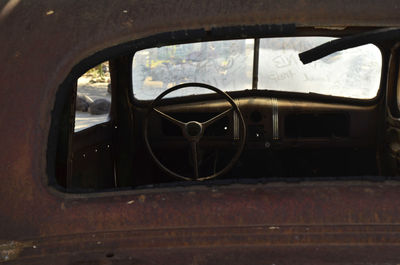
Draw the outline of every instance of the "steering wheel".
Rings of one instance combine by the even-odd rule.
[[[204,83],[185,83],[174,86],[160,94],[151,104],[148,109],[144,122],[144,136],[145,144],[152,158],[160,168],[169,174],[179,179],[188,180],[195,180],[200,181],[215,178],[220,175],[226,173],[235,163],[238,159],[244,147],[246,136],[246,126],[242,114],[234,100],[226,93],[215,87]],[[204,177],[199,177],[198,158],[198,144],[204,133],[207,127],[224,117],[233,112],[236,112],[242,130],[239,129],[239,138],[238,147],[234,155],[228,164],[218,172]],[[149,116],[154,112],[179,127],[182,131],[183,136],[190,143],[192,155],[193,163],[194,177],[184,176],[173,171],[164,166],[159,160],[154,153],[149,142],[148,136]],[[187,87],[199,87],[211,90],[224,97],[224,99],[230,103],[231,107],[223,112],[204,122],[194,121],[184,122],[180,121],[157,109],[160,104],[162,99],[168,94],[172,92]],[[232,139],[233,142],[236,139]]]

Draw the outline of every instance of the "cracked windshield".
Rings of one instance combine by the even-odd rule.
[[[205,42],[167,46],[137,51],[134,57],[132,75],[134,97],[139,100],[151,100],[167,89],[178,84],[190,82],[199,82],[209,84],[226,91],[239,91],[252,89],[321,94],[335,96],[363,99],[370,99],[375,97],[379,88],[382,58],[379,48],[371,44],[337,52],[307,65],[303,65],[297,54],[334,39],[327,37],[287,37],[285,38],[272,38],[260,39],[259,52],[258,86],[253,88],[253,73],[255,41],[253,39]],[[187,88],[173,92],[165,97],[174,97],[212,93],[208,90],[197,88]]]

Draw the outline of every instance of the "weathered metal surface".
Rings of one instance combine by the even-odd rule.
[[[400,229],[396,226],[379,227],[369,226],[348,226],[344,225],[335,227],[327,226],[279,226],[225,227],[174,229],[164,229],[123,232],[93,233],[57,237],[33,240],[20,254],[18,262],[23,262],[37,264],[49,263],[57,261],[57,264],[165,264],[171,262],[175,264],[291,264],[320,264],[324,262],[346,264],[398,264],[399,260],[398,253],[400,246],[398,240]],[[372,239],[376,244],[370,244]]]
[[[101,195],[80,195],[62,194],[47,188],[46,163],[46,152],[51,113],[58,86],[77,62],[102,49],[127,41],[161,32],[185,29],[219,26],[282,23],[295,23],[299,25],[338,26],[400,26],[399,1],[346,1],[342,0],[254,1],[124,1],[95,1],[47,0],[39,1],[1,0],[0,5],[0,124],[0,240],[9,247],[6,251],[14,251],[10,242],[20,242],[18,250],[9,262],[16,264],[133,264],[227,264],[335,263],[399,263],[400,244],[400,186],[396,183],[354,183],[280,184],[216,187],[113,193]],[[104,257],[109,253],[114,253],[113,257]]]
[[[187,189],[181,188],[148,192],[139,192],[133,195],[109,196],[88,198],[62,199],[54,198],[45,202],[47,206],[21,212],[14,223],[2,221],[12,231],[1,231],[7,237],[19,237],[31,241],[34,247],[27,247],[20,253],[18,262],[25,261],[39,264],[46,260],[50,263],[60,256],[66,258],[59,264],[79,264],[90,261],[90,257],[95,260],[112,260],[104,256],[108,253],[114,253],[115,259],[130,264],[129,257],[153,264],[159,264],[165,258],[173,259],[176,264],[190,264],[195,249],[200,249],[200,253],[207,253],[202,261],[219,264],[208,259],[212,257],[219,261],[224,260],[232,264],[241,264],[244,260],[239,258],[235,263],[227,253],[237,253],[238,257],[258,256],[251,264],[266,264],[258,259],[272,257],[281,263],[293,261],[306,255],[316,263],[327,261],[338,262],[342,261],[364,263],[373,261],[391,263],[399,262],[400,241],[399,206],[400,186],[396,184],[350,183],[346,183],[243,185],[224,187],[202,187]],[[24,217],[31,217],[32,223],[21,222]],[[288,259],[287,251],[296,255]]]

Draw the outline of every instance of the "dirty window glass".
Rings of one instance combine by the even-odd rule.
[[[308,93],[317,93],[327,95],[365,99],[369,99],[375,97],[379,88],[381,73],[382,58],[380,50],[375,46],[371,44],[337,52],[307,65],[303,65],[297,54],[332,40],[334,38],[322,37],[294,37],[292,38],[273,38],[260,40],[259,81],[258,88],[262,89]]]
[[[297,54],[334,39],[329,37],[286,37],[284,38],[266,38],[260,40],[258,80],[258,85],[256,89],[292,92],[311,93],[362,99],[370,99],[376,96],[379,88],[382,62],[382,57],[379,49],[371,44],[338,52],[304,66],[300,60]],[[136,99],[141,100],[151,100],[167,89],[177,84],[189,82],[201,82],[215,86],[225,91],[238,91],[252,89],[254,45],[254,40],[248,39],[246,40],[238,40],[207,42],[167,46],[139,51],[135,54],[133,61],[133,92]],[[198,94],[209,93],[209,91],[196,88],[184,89],[167,95],[167,97],[174,97]]]
[[[78,79],[75,112],[75,126],[74,131],[76,132],[107,121],[111,103],[111,91],[110,76],[108,62],[105,62],[93,68],[88,71]]]
[[[206,42],[166,46],[158,48],[154,48],[138,51],[135,55],[133,61],[133,90],[135,98],[141,100],[151,100],[167,89],[178,84],[190,82],[199,82],[209,84],[226,91],[234,91],[238,90],[251,89],[252,83],[252,73],[254,40],[250,39],[248,40],[238,40]],[[195,88],[180,90],[165,97],[172,97],[208,93],[213,93],[208,90]]]

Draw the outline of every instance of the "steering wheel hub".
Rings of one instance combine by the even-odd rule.
[[[190,137],[197,137],[201,136],[201,135],[203,131],[202,124],[198,122],[194,121],[189,121],[191,122],[186,123],[184,129],[186,134]]]

